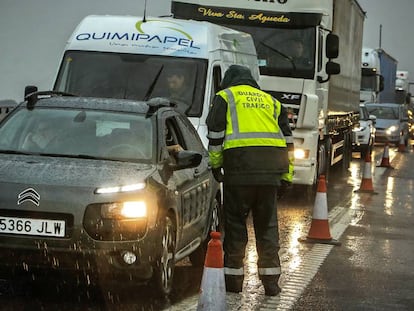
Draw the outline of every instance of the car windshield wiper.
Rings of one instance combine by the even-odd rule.
[[[116,158],[103,157],[95,156],[84,154],[67,154],[47,153],[38,153],[38,155],[43,156],[57,157],[70,158],[90,159],[95,160],[105,160],[109,161],[126,162],[130,162],[129,160]]]
[[[160,76],[164,66],[162,65],[161,65],[157,73],[148,90],[144,97],[144,101],[147,101],[152,93],[155,87],[156,83],[158,80]]]

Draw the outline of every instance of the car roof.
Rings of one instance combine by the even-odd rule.
[[[40,97],[33,100],[28,99],[27,101],[22,103],[22,105],[26,105],[30,108],[39,107],[49,107],[72,108],[94,109],[101,110],[123,112],[132,112],[142,114],[157,110],[160,108],[173,107],[169,100],[166,98],[154,98],[147,101],[141,101],[125,99],[102,98],[67,96],[60,96],[48,95],[48,97]]]

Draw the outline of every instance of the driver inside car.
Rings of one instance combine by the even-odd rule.
[[[31,151],[32,149],[36,151],[40,150],[44,150],[48,143],[51,142],[54,137],[56,132],[53,129],[48,123],[44,122],[40,122],[35,130],[29,133],[26,137],[22,145],[22,148]]]

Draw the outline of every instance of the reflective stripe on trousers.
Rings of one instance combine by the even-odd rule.
[[[234,268],[224,267],[224,271],[225,275],[226,275],[243,276],[244,274],[244,268]]]
[[[258,268],[258,274],[261,275],[280,275],[281,273],[281,268],[279,267],[275,267],[271,268]]]

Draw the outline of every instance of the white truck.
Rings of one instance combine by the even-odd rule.
[[[207,147],[207,128],[205,122],[212,97],[219,89],[220,83],[226,69],[232,64],[239,64],[251,68],[254,78],[259,79],[259,71],[256,51],[252,37],[248,34],[225,27],[206,22],[182,20],[162,17],[106,16],[90,15],[82,20],[68,40],[54,86],[54,90],[84,96],[146,100],[153,97],[169,97],[166,76],[178,70],[186,76],[186,91],[189,96],[190,107],[186,107],[185,112],[197,130],[205,146]]]
[[[397,103],[406,104],[410,104],[411,102],[411,95],[409,91],[409,72],[407,71],[401,70],[397,70],[396,75],[395,87],[396,95],[396,101]]]
[[[371,102],[378,102],[378,94],[383,90],[384,86],[384,78],[381,74],[380,62],[380,58],[377,49],[364,47],[362,51],[361,83],[360,98],[360,103]]]
[[[260,78],[259,83],[262,89],[270,93],[284,104],[289,110],[295,146],[295,168],[293,184],[314,185],[320,174],[327,174],[331,166],[341,163],[343,168],[347,171],[352,155],[352,128],[358,124],[360,82],[363,27],[365,15],[357,0],[254,0],[173,0],[171,11],[175,17],[188,19],[205,20],[237,29],[251,34],[254,39],[259,58]],[[299,57],[298,49],[298,41],[302,46],[303,55]],[[336,59],[337,63],[331,60]]]

